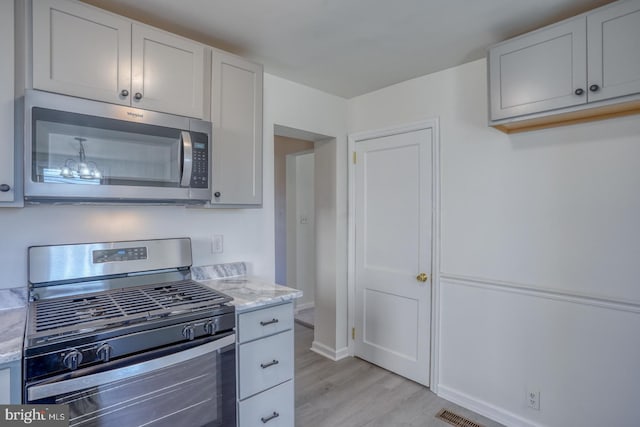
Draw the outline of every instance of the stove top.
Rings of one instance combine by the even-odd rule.
[[[143,354],[166,351],[178,346],[194,346],[235,334],[235,308],[229,304],[232,298],[190,279],[191,243],[189,238],[165,239],[41,246],[29,247],[29,284],[31,301],[28,310],[23,357],[23,372],[25,383],[59,376],[80,375],[84,372],[111,368]]]
[[[128,325],[156,320],[218,307],[232,300],[232,298],[191,280],[181,281],[107,290],[99,292],[35,301],[30,304],[27,326],[27,341],[34,344],[70,338],[75,336]]]

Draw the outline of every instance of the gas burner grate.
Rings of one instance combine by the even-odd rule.
[[[109,290],[85,295],[38,301],[34,303],[34,313],[33,332],[38,334],[47,331],[65,329],[80,330],[94,326],[115,323],[125,323],[154,316],[169,315],[176,312],[192,311],[215,306],[231,301],[230,298],[194,281],[184,281]]]

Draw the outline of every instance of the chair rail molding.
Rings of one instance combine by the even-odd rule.
[[[555,300],[584,305],[588,305],[620,311],[630,312],[640,314],[640,301],[629,299],[625,299],[613,298],[601,295],[592,295],[569,291],[559,288],[539,286],[485,278],[481,277],[462,275],[440,272],[440,280],[442,285],[450,284],[488,289],[505,292],[515,293],[535,297]]]

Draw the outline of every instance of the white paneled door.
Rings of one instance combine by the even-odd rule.
[[[430,127],[392,133],[385,133],[355,142],[354,184],[352,198],[354,202],[354,264],[355,306],[354,355],[424,385],[428,386],[430,377],[430,324],[431,300],[432,228],[432,154],[434,131]]]

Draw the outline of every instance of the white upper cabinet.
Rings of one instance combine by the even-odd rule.
[[[0,54],[3,59],[0,63],[0,200],[2,204],[13,202],[16,198],[15,189],[16,185],[14,163],[14,19],[14,3],[10,1],[2,1],[0,5]]]
[[[204,119],[204,45],[166,32],[142,25],[94,7],[71,0],[38,0],[33,2],[33,88],[102,101]]]
[[[589,101],[594,101],[612,98],[640,92],[640,1],[634,0],[613,5],[588,15],[587,20],[589,54],[588,73]]]
[[[132,39],[132,68],[131,91],[132,105],[145,109],[168,112],[188,116],[202,118],[203,114],[204,76],[204,55],[205,49],[203,45],[144,25],[133,24]]]
[[[121,96],[122,91],[130,92],[131,78],[131,22],[112,14],[90,6],[66,0],[38,0],[33,2],[33,88],[108,102],[129,105],[130,101],[129,96]]]
[[[489,57],[491,96],[491,119],[495,120],[586,103],[585,85],[586,77],[586,21],[583,16],[501,44],[491,49]]]
[[[212,57],[212,100],[213,146],[212,178],[213,192],[212,205],[262,205],[262,152],[263,70],[262,66],[233,55],[214,50]]]
[[[627,0],[613,3],[576,17],[498,44],[490,49],[488,57],[489,73],[490,119],[496,127],[506,131],[513,130],[520,126],[524,129],[526,124],[516,125],[516,121],[529,121],[531,128],[544,127],[545,123],[570,123],[637,111],[640,98],[640,0]]]

